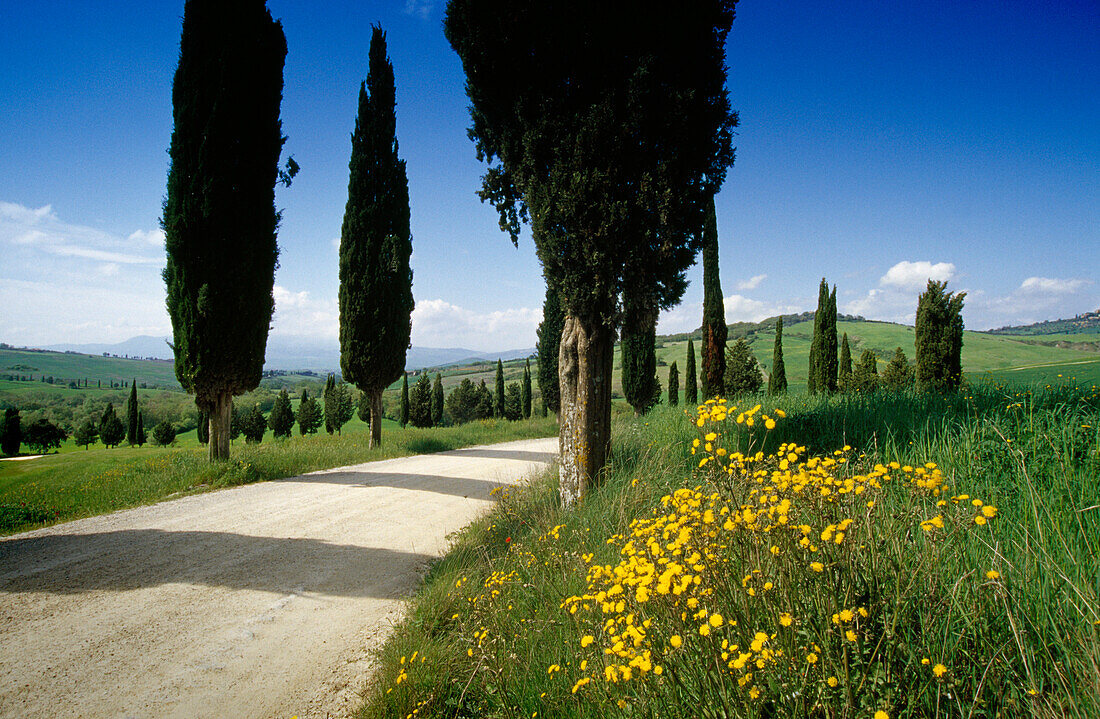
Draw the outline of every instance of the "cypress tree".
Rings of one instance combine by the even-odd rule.
[[[431,417],[433,426],[442,426],[444,404],[444,390],[442,385],[441,374],[437,372],[432,389],[431,400]]]
[[[137,445],[138,417],[139,413],[136,386],[136,379],[132,379],[131,390],[125,409],[127,418],[126,429],[126,441],[131,446]]]
[[[147,439],[143,421],[143,413],[139,411],[138,415],[136,437],[137,446],[141,447],[146,443]]]
[[[695,407],[698,403],[698,393],[695,355],[693,342],[690,338],[688,341],[686,366],[685,375],[685,403],[690,407]]]
[[[877,358],[873,350],[867,349],[861,353],[860,359],[856,363],[852,375],[852,384],[855,391],[866,394],[873,392],[878,388],[880,380],[877,371]]]
[[[643,416],[654,403],[656,362],[655,349],[655,337],[657,310],[648,300],[644,293],[637,293],[631,286],[624,290],[624,313],[621,336],[621,381],[624,396],[634,410],[636,416]]]
[[[22,441],[21,420],[19,410],[13,407],[10,407],[5,410],[3,427],[0,433],[0,451],[9,456],[13,456],[18,455]]]
[[[329,435],[334,434],[336,430],[334,419],[337,412],[335,392],[336,386],[335,378],[333,373],[329,373],[326,382],[323,394],[324,412],[324,428]]]
[[[276,399],[269,417],[268,422],[275,438],[285,438],[291,436],[295,420],[294,414],[288,392],[284,387],[280,392]]]
[[[911,386],[914,379],[914,373],[902,348],[898,346],[893,356],[882,375],[882,382],[885,387],[892,390],[902,390]]]
[[[929,280],[926,291],[920,295],[916,316],[915,338],[916,350],[916,384],[921,390],[954,391],[958,389],[962,378],[961,355],[963,340],[963,321],[961,315],[965,293],[946,293],[946,283]]]
[[[836,286],[834,285],[829,295],[824,326],[824,336],[821,369],[823,386],[827,392],[835,392],[837,388],[838,373],[837,340],[837,319]]]
[[[197,437],[200,444],[204,445],[208,443],[209,439],[209,416],[200,409],[198,413],[197,428]]]
[[[519,383],[512,382],[507,384],[505,395],[505,405],[504,418],[510,421],[518,421],[522,416],[522,391]]]
[[[677,364],[674,360],[669,368],[668,379],[668,402],[670,406],[677,406],[679,402],[679,378]]]
[[[107,448],[118,445],[125,438],[126,428],[119,419],[113,407],[113,403],[108,403],[101,418],[99,429],[99,435],[101,440]]]
[[[247,443],[252,444],[257,444],[262,442],[267,426],[267,421],[258,403],[254,403],[253,407],[245,415],[242,422],[242,432]]]
[[[719,246],[713,197],[709,205],[703,229],[704,306],[702,332],[702,393],[704,400],[716,397],[724,392],[726,360],[726,345],[728,333],[724,312],[724,304],[719,275]]]
[[[537,330],[537,351],[538,383],[542,398],[543,416],[546,416],[546,409],[557,414],[560,410],[560,391],[558,371],[558,358],[564,320],[564,313],[558,296],[551,283],[547,283],[547,287],[543,310],[543,319]]]
[[[78,427],[74,433],[74,443],[78,446],[85,446],[87,451],[89,445],[96,442],[98,437],[98,428],[93,417],[87,417]]]
[[[813,393],[823,392],[827,390],[824,364],[825,360],[826,330],[828,319],[829,296],[828,285],[823,277],[819,286],[819,295],[817,308],[814,317],[814,326],[809,357],[808,382],[808,392]]]
[[[408,425],[410,418],[410,396],[408,382],[408,375],[404,374],[402,380],[402,386],[400,398],[399,415],[399,422],[403,428]]]
[[[169,152],[170,164],[162,223],[166,236],[167,263],[163,273],[167,291],[167,307],[172,322],[176,377],[210,418],[209,459],[228,459],[232,397],[256,388],[261,380],[267,339],[274,306],[273,289],[279,215],[274,206],[274,188],[279,175],[278,162],[284,139],[279,118],[286,44],[281,25],[273,20],[262,0],[223,3],[216,0],[186,0],[178,64],[173,83],[173,130]],[[288,159],[287,184],[297,167]]]
[[[853,370],[851,352],[847,333],[845,332],[842,338],[839,361],[838,372],[838,390],[841,392],[848,392],[853,389],[852,380]]]
[[[532,412],[532,383],[530,363],[529,358],[525,361],[525,367],[521,389],[521,394],[522,414],[524,419],[530,419]]]
[[[775,337],[773,352],[772,369],[768,381],[768,386],[767,391],[768,395],[777,395],[786,393],[788,387],[785,372],[785,365],[783,355],[782,341],[783,319],[779,317],[776,324]]]
[[[335,431],[338,435],[342,435],[342,428],[353,416],[356,409],[351,387],[345,383],[341,382],[335,385],[333,392],[333,405],[332,420]]]
[[[310,396],[307,389],[303,389],[297,412],[296,418],[298,423],[300,435],[312,434],[316,433],[323,420],[321,409],[316,400]]]
[[[742,394],[753,394],[759,392],[763,385],[763,378],[759,365],[748,344],[744,338],[739,338],[730,348],[728,352],[724,391],[725,395],[731,397]]]
[[[494,416],[500,418],[504,417],[505,387],[502,362],[498,359],[495,382],[494,411]]]
[[[432,427],[432,418],[431,395],[432,391],[431,382],[427,373],[422,372],[411,393],[409,409],[409,421],[414,427],[427,428]]]
[[[414,305],[412,290],[410,211],[405,161],[399,159],[395,110],[396,99],[393,68],[387,56],[385,33],[377,25],[372,29],[367,80],[360,86],[358,112],[352,142],[348,197],[341,233],[339,277],[341,367],[344,378],[368,396],[370,409],[370,447],[380,446],[383,412],[382,391],[403,374],[411,332],[411,315]]]

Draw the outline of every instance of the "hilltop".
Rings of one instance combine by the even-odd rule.
[[[1100,335],[1100,308],[1098,310],[1081,314],[1069,319],[1063,319],[1040,322],[1021,326],[1008,326],[992,330],[988,334],[1005,335],[1034,336],[1062,334],[1076,335],[1081,334],[1095,334]]]

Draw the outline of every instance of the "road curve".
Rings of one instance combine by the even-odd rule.
[[[344,717],[358,705],[358,694],[371,668],[370,652],[384,640],[429,562],[444,553],[449,535],[492,507],[491,489],[518,482],[556,459],[557,438],[513,442],[363,464],[193,496],[60,525],[0,539],[0,717],[130,717],[217,717],[298,718]]]

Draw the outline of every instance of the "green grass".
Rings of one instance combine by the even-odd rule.
[[[233,443],[230,461],[210,465],[193,432],[178,440],[181,446],[79,450],[48,455],[37,459],[0,462],[0,533],[10,533],[48,524],[155,502],[168,497],[258,481],[281,478],[315,470],[399,456],[443,451],[465,446],[555,435],[558,427],[552,418],[513,422],[488,420],[454,427],[402,430],[395,423],[383,426],[383,447],[369,451],[365,426],[356,419],[342,436],[321,434],[275,441],[269,433],[262,444],[249,445],[240,440]]]
[[[952,397],[877,394],[867,397],[742,398],[741,409],[698,430],[677,408],[659,408],[642,420],[621,416],[614,426],[614,457],[602,485],[570,512],[559,509],[553,472],[503,498],[494,513],[457,535],[452,551],[432,568],[406,619],[380,652],[380,666],[360,716],[538,717],[871,717],[879,710],[891,717],[1100,716],[1100,389],[1069,384],[1025,387],[984,382]],[[657,555],[701,579],[678,595],[661,593],[654,579],[644,600],[638,597],[647,561],[667,570]],[[715,447],[764,455],[729,474],[713,470],[728,460],[706,452],[704,433],[712,431]],[[829,456],[846,443],[852,446],[843,465],[808,467],[806,456]],[[788,443],[806,448],[788,467],[768,455]],[[759,401],[765,405],[750,432],[735,417]],[[997,510],[982,526],[974,497]],[[777,523],[781,497],[792,500],[786,525]],[[787,413],[769,433],[761,415]],[[799,493],[783,480],[814,477]],[[628,625],[645,632],[638,644],[623,635]],[[841,519],[852,519],[841,544],[835,539]],[[746,507],[752,507],[753,527],[742,520]],[[747,652],[747,666],[729,668]],[[810,527],[804,548],[800,523]],[[718,528],[736,513],[738,524]],[[634,660],[629,680],[621,668]],[[692,439],[704,440],[693,457]],[[750,646],[761,630],[767,640]]]

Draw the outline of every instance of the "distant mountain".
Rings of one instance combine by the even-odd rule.
[[[326,341],[309,338],[279,336],[269,337],[265,366],[267,370],[290,370],[307,369],[317,371],[339,371],[339,348],[336,341]],[[59,344],[39,348],[61,352],[75,352],[92,355],[107,354],[120,357],[138,358],[173,359],[168,337],[138,336],[118,343]],[[407,353],[406,368],[410,370],[443,366],[480,360],[507,360],[526,357],[534,354],[534,348],[486,352],[462,348],[445,348],[413,347]]]
[[[1100,310],[1079,314],[1071,319],[1063,319],[1034,323],[1029,325],[1004,327],[988,331],[989,334],[1002,335],[1032,336],[1054,334],[1078,334],[1095,332],[1100,329]]]

